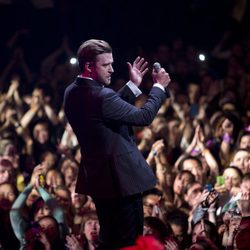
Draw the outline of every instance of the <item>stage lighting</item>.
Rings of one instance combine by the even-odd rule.
[[[71,57],[73,58],[70,58],[70,64],[75,65],[77,63],[77,59],[75,57]]]
[[[203,54],[199,54],[198,58],[199,58],[200,61],[205,61],[206,59],[205,55]]]

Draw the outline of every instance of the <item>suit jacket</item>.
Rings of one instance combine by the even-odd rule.
[[[65,91],[64,102],[64,107],[66,116],[76,136],[81,147],[82,158],[79,171],[76,187],[76,192],[89,195],[96,198],[112,198],[126,196],[140,193],[155,186],[155,178],[152,171],[139,151],[131,133],[133,126],[145,126],[150,124],[156,115],[161,105],[168,96],[164,91],[157,87],[153,87],[145,104],[142,108],[136,108],[132,104],[136,98],[130,88],[126,85],[117,93],[112,90],[93,80],[78,77],[73,83],[69,85]]]

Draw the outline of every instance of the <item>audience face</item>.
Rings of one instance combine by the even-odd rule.
[[[185,233],[183,227],[180,225],[179,225],[172,223],[171,226],[174,236],[176,237],[179,243],[183,243],[182,242],[184,238]]]
[[[195,207],[198,203],[198,201],[203,190],[202,185],[200,183],[196,183],[194,184],[187,190],[187,194],[184,195],[185,200],[189,205],[191,208]]]
[[[33,106],[41,104],[42,99],[43,101],[44,95],[43,90],[36,88],[35,88],[32,93],[31,100],[31,106]]]
[[[55,220],[49,217],[44,217],[39,220],[39,224],[42,229],[42,230],[50,241],[51,242],[59,237],[59,233],[58,226]]]
[[[152,216],[154,206],[156,206],[159,202],[161,200],[161,196],[160,196],[153,194],[148,194],[150,195],[146,195],[143,199],[143,202],[144,216]]]
[[[241,181],[241,179],[238,173],[235,169],[229,168],[227,170],[226,168],[223,174],[225,181],[225,186],[228,191],[229,191],[233,188],[231,187],[240,187]]]
[[[49,151],[47,151],[42,155],[41,162],[43,162],[44,166],[45,169],[46,167],[45,171],[50,169],[54,167],[52,166],[55,166],[57,159],[56,153],[53,153]]]
[[[175,194],[180,195],[182,194],[183,190],[183,188],[189,184],[189,182],[190,184],[192,179],[190,175],[191,174],[185,173],[181,173],[177,175],[174,181],[173,188]]]
[[[239,150],[234,156],[231,164],[234,166],[238,167],[242,172],[244,174],[245,174],[250,171],[250,153],[244,150]]]
[[[11,207],[16,198],[16,193],[13,185],[8,183],[3,183],[5,184],[0,184],[0,208],[2,208],[4,210],[9,210]]]
[[[47,205],[45,204],[43,200],[39,201],[36,205],[36,206],[34,214],[34,221],[38,221],[39,220],[45,216],[47,216],[51,214],[51,211]]]
[[[250,180],[243,180],[241,184],[241,191],[244,195],[245,194],[247,193],[249,196],[250,194]]]
[[[243,135],[240,140],[239,147],[240,148],[245,148],[243,149],[247,148],[250,148],[250,135]]]
[[[75,209],[79,209],[83,207],[83,206],[87,201],[87,196],[73,192],[71,194],[71,198],[72,204]]]
[[[228,133],[226,134],[232,135],[234,130],[234,125],[232,121],[226,118],[222,123],[222,132],[223,134]]]
[[[72,183],[76,181],[78,172],[78,166],[77,168],[73,166],[68,166],[64,171],[63,176],[64,174],[65,184],[68,188]]]
[[[12,164],[9,160],[5,159],[1,159],[3,160],[0,160],[0,184],[5,183],[11,183],[13,180],[14,170]]]
[[[197,240],[197,236],[205,236],[205,237],[207,236],[205,231],[204,228],[201,223],[198,223],[198,225],[197,223],[193,229],[192,234],[192,243],[195,243]],[[205,226],[206,228],[206,225]]]
[[[233,122],[223,116],[221,116],[217,123],[216,125],[215,123],[215,136],[218,137],[222,138],[224,134],[229,134],[230,136],[232,135],[234,130],[234,126]]]
[[[194,159],[188,159],[183,162],[183,170],[187,170],[191,172],[195,177],[195,180],[201,183],[203,183],[203,176],[202,167],[199,162]]]
[[[33,130],[33,135],[35,140],[41,144],[46,144],[44,143],[48,142],[49,138],[49,131],[47,125],[43,123],[39,123],[37,124],[36,124]]]
[[[19,155],[17,151],[16,146],[12,143],[10,143],[6,145],[5,149],[3,154],[5,159],[7,159],[12,163],[13,167],[13,168],[17,169],[19,167],[18,163],[19,165]]]
[[[84,227],[84,228],[83,232],[88,241],[94,242],[98,240],[99,235],[100,227],[99,223],[97,219],[89,219],[85,222]]]

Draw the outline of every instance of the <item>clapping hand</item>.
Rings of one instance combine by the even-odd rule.
[[[70,235],[66,236],[66,239],[67,243],[65,244],[68,249],[73,250],[83,250],[83,247],[80,245],[82,245],[79,239],[80,238],[76,236],[72,234],[73,235]]]
[[[250,197],[248,192],[244,193],[243,193],[240,200],[237,203],[237,205],[239,209],[242,216],[243,217],[250,216]]]
[[[143,58],[139,57],[137,57],[133,63],[133,65],[130,64],[132,63],[127,62],[129,72],[130,80],[138,87],[141,83],[143,77],[146,73],[148,71],[147,64],[148,66],[148,62]]]

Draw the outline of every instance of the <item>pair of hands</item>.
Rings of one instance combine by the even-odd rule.
[[[20,78],[16,77],[12,79],[11,82],[10,86],[7,93],[7,99],[9,99],[13,96],[14,96],[15,93],[18,92],[18,88],[20,84],[19,79]]]
[[[73,234],[71,235],[67,235],[66,238],[66,242],[65,246],[70,250],[83,250],[82,244],[83,246],[83,244],[80,238],[81,237]]]
[[[37,240],[43,244],[44,245],[44,249],[51,249],[51,244],[48,237],[45,233],[42,228],[38,228],[40,229],[36,229],[37,231],[35,234],[32,229],[29,229],[26,233],[26,239],[29,243],[28,244],[28,248],[32,245],[34,244],[35,240]]]
[[[205,137],[200,125],[197,125],[195,129],[195,133],[191,143],[190,144],[186,150],[187,155],[192,153],[193,155],[201,153],[205,148],[205,146],[204,141]]]
[[[38,164],[33,170],[31,178],[30,183],[34,188],[44,187],[45,185],[45,173],[48,171],[46,163],[42,162],[43,163]]]
[[[143,58],[139,57],[137,57],[133,63],[134,64],[127,62],[129,73],[130,79],[138,88],[141,83],[143,77],[148,71],[149,70],[147,66],[148,66],[148,62]],[[154,83],[158,83],[164,87],[164,88],[168,86],[171,80],[168,73],[166,72],[164,68],[162,68],[157,72],[153,71],[152,74],[153,79]]]

